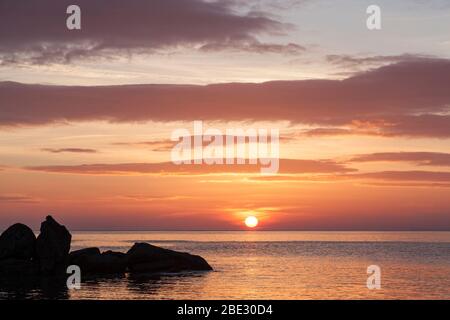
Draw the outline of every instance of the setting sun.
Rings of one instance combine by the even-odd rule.
[[[257,226],[258,224],[258,219],[254,216],[248,216],[245,220],[245,225],[250,228],[253,228]]]

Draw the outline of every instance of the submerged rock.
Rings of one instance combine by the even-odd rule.
[[[32,230],[27,226],[23,224],[18,223],[11,226],[0,235],[0,259],[6,259],[10,258],[27,260],[31,260],[35,254],[36,238]]]
[[[71,235],[67,229],[54,220],[51,216],[47,216],[45,221],[41,223],[40,233],[36,242],[36,256],[39,262],[41,272],[45,274],[50,274],[54,273],[65,272],[64,268],[67,260],[70,249]]]
[[[128,268],[131,273],[145,273],[168,272],[193,271],[206,271],[213,270],[211,266],[202,257],[183,252],[179,252],[151,245],[147,243],[135,243],[131,249],[126,253]]]

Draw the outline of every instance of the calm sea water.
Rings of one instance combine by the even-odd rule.
[[[450,232],[73,232],[72,250],[94,246],[107,250],[125,251],[136,242],[148,242],[159,246],[201,255],[214,267],[214,272],[173,274],[133,277],[128,275],[121,278],[85,279],[80,290],[51,289],[45,285],[19,294],[26,298],[97,299],[450,299]],[[381,290],[369,290],[366,285],[368,265],[378,265],[381,269]],[[0,287],[0,298],[12,298],[12,293]]]

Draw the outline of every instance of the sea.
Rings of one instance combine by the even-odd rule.
[[[125,252],[136,242],[146,242],[166,248],[200,255],[206,259],[215,270],[211,272],[188,272],[173,274],[111,276],[102,278],[82,278],[81,288],[69,290],[65,285],[56,287],[46,283],[21,290],[0,286],[0,299],[115,299],[119,300],[138,299],[303,299],[450,299],[450,232],[318,232],[284,231],[174,231],[109,232],[72,232],[72,250],[89,247]],[[374,282],[375,275],[378,282]]]

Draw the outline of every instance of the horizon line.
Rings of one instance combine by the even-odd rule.
[[[306,229],[249,229],[116,229],[113,228],[109,229],[73,229],[68,231],[73,232],[450,232],[450,228],[448,229],[310,229],[312,230]],[[33,232],[39,232],[39,230],[33,230]]]

